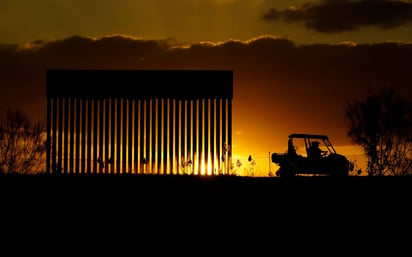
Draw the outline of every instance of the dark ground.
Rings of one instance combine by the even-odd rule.
[[[364,245],[365,240],[373,238],[374,243],[391,239],[399,242],[405,233],[410,235],[412,215],[412,177],[350,177],[342,179],[327,177],[296,177],[291,179],[218,176],[213,177],[145,175],[1,175],[0,180],[0,199],[3,233],[16,233],[14,238],[38,238],[41,242],[57,241],[60,246],[67,247],[95,239],[104,242],[131,240],[132,249],[143,244],[136,237],[144,236],[145,242],[194,242],[204,247],[210,244],[223,243],[225,247],[231,249],[230,241],[234,241],[237,249],[252,240],[261,244],[265,242],[273,250],[282,245],[282,239],[289,244],[296,242],[313,242],[312,247],[333,243],[339,245],[340,249],[346,249],[346,245]],[[76,241],[69,246],[61,238]]]
[[[412,177],[351,177],[343,178],[321,177],[296,177],[288,179],[282,179],[275,177],[204,176],[197,176],[183,175],[179,176],[161,175],[0,175],[0,182],[2,196],[29,198],[36,200],[58,201],[74,200],[80,203],[88,199],[93,202],[104,202],[109,203],[113,199],[117,203],[124,201],[146,204],[152,203],[194,205],[211,204],[235,205],[246,206],[250,204],[263,203],[272,206],[279,204],[308,203],[333,203],[341,201],[348,201],[354,203],[377,203],[381,204],[412,200]]]

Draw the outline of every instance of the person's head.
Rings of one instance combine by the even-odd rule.
[[[313,143],[312,141],[312,147],[317,147],[318,149],[319,145],[319,142],[318,141],[314,141]]]

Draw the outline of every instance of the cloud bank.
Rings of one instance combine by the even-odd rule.
[[[291,7],[285,10],[279,10],[275,8],[271,8],[263,15],[263,19],[267,21],[282,21],[292,23],[303,23],[308,28],[326,34],[357,30],[362,27],[367,26],[373,26],[382,29],[392,29],[406,24],[412,22],[412,3],[403,1],[375,0],[363,0],[361,1],[325,1],[319,4],[307,3],[299,7]]]

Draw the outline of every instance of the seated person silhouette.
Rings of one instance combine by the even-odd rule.
[[[318,159],[322,158],[321,157],[322,152],[320,148],[319,147],[319,142],[315,141],[311,143],[311,146],[307,149],[307,153],[309,158]]]
[[[292,140],[289,140],[288,145],[288,149],[287,151],[289,155],[293,155],[295,156],[297,155],[295,146],[293,145]]]

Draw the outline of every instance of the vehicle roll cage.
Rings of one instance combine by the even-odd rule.
[[[290,149],[294,149],[293,140],[294,139],[298,138],[300,139],[304,139],[306,149],[308,149],[310,146],[312,142],[312,140],[322,140],[322,141],[330,153],[336,154],[336,151],[332,145],[330,141],[326,135],[310,134],[291,134],[287,137],[289,138],[288,143],[289,150]]]

